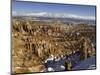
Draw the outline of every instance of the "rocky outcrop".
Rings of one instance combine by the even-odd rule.
[[[35,72],[41,72],[46,71],[46,67],[44,65],[45,60],[49,58],[52,55],[57,58],[59,58],[63,56],[72,54],[78,51],[80,51],[81,52],[80,57],[81,60],[87,59],[89,57],[93,56],[95,53],[95,49],[92,45],[92,43],[91,39],[95,39],[94,31],[92,34],[93,28],[94,29],[96,28],[94,27],[87,26],[86,28],[83,26],[83,29],[81,28],[82,26],[79,25],[78,27],[77,25],[75,26],[71,25],[71,26],[61,23],[57,22],[56,23],[52,22],[38,21],[27,21],[15,20],[14,18],[12,25],[12,64],[13,70],[12,68],[13,73],[18,73]],[[87,29],[90,28],[92,29],[92,32],[91,30],[89,32],[86,30]],[[90,35],[91,33],[91,36],[88,36],[88,34]],[[81,30],[83,31],[81,34]],[[76,28],[77,30],[75,30]],[[76,31],[78,30],[78,32]]]

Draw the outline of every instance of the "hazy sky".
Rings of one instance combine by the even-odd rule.
[[[96,10],[95,7],[96,6],[82,5],[77,5],[63,4],[54,4],[44,3],[32,2],[28,2],[20,1],[22,2],[19,1],[15,2],[17,1],[13,1],[12,4],[12,11],[17,12],[22,12],[26,13],[31,12],[40,12],[55,13],[61,13],[72,14],[82,16],[90,16],[95,17],[95,15],[96,11],[94,10]]]

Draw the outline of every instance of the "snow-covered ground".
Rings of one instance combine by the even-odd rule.
[[[69,57],[65,56],[67,57],[63,57],[55,59],[53,58],[56,58],[52,56],[52,58],[47,59],[45,65],[46,63],[47,71],[64,71],[65,69],[65,61],[71,61],[73,66],[73,69],[71,70],[83,70],[90,69],[94,69],[97,67],[95,65],[96,61],[96,57],[95,56],[91,57],[86,60],[82,61],[80,61],[80,60],[79,56],[80,58],[79,53],[75,53],[74,55],[70,55]]]
[[[84,70],[89,69],[87,70],[91,69],[89,70],[94,69],[96,69],[96,58],[97,57],[93,56],[91,57],[86,60],[80,62],[77,66],[72,69],[75,70]]]
[[[65,61],[72,61],[72,64],[75,65],[79,63],[79,53],[77,53],[68,57],[67,56],[55,59],[52,57],[53,60],[50,59],[52,58],[48,58],[46,61],[46,63],[45,63],[48,69],[46,70],[51,71],[64,71],[65,69]]]

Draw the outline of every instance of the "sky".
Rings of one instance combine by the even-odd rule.
[[[51,12],[53,15],[54,13],[57,14],[56,16],[60,16],[58,15],[63,16],[67,16],[76,17],[86,18],[95,19],[96,7],[95,6],[83,5],[79,5],[65,4],[61,4],[47,3],[32,2],[17,1],[13,1],[12,4],[12,14],[15,15],[17,14],[17,16],[19,12],[22,16],[24,14],[39,15],[44,15],[48,13],[49,13],[49,16],[51,16]],[[61,14],[63,15],[60,15]]]

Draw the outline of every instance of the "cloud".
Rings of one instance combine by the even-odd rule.
[[[54,13],[40,12],[26,12],[28,13],[23,12],[19,12],[13,11],[12,14],[14,16],[30,16],[41,17],[45,17],[58,18],[71,18],[80,19],[91,20],[95,20],[95,16],[82,16],[74,14],[62,13]]]
[[[12,15],[16,15],[18,13],[16,11],[12,11]]]
[[[95,16],[82,16],[73,14],[69,14],[68,17],[73,18],[83,19],[88,20],[95,20]]]
[[[39,12],[35,13],[26,13],[26,16],[44,16],[48,13],[44,12]]]

